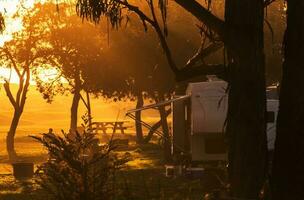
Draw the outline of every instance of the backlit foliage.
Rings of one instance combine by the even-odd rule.
[[[87,118],[85,119],[84,132],[68,133],[62,132],[63,137],[51,132],[43,134],[41,137],[32,136],[47,149],[49,157],[48,161],[38,167],[37,174],[38,176],[37,183],[52,196],[56,199],[61,200],[73,199],[74,200],[101,200],[112,199],[114,192],[114,182],[117,170],[119,170],[128,159],[122,158],[118,158],[113,152],[114,146],[111,141],[109,144],[100,145],[98,140],[89,127]]]
[[[4,17],[2,13],[0,13],[0,33],[2,33],[4,31],[5,27],[5,21]]]
[[[146,22],[150,23],[154,20],[148,15],[155,15],[154,10],[154,4],[158,4],[161,15],[162,20],[165,28],[166,33],[166,28],[167,8],[168,0],[146,0],[147,5],[150,7],[151,11],[149,14],[145,13],[139,8],[141,3],[137,3],[140,1],[132,1],[130,2],[126,0],[110,0],[112,1],[104,0],[77,0],[76,9],[78,15],[82,17],[93,21],[98,23],[101,17],[106,17],[114,28],[120,26],[123,19],[129,20],[128,12],[135,12],[142,21],[145,28],[147,28]],[[151,23],[157,23],[156,21]]]

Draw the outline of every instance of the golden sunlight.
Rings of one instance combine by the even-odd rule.
[[[0,83],[3,83],[5,79],[6,80],[9,80],[10,83],[17,84],[19,83],[19,78],[17,74],[14,70],[10,70],[9,68],[0,68]],[[37,75],[41,81],[42,80],[44,82],[49,82],[57,78],[59,73],[56,69],[40,69],[42,70],[38,70],[38,74]],[[60,81],[64,83],[66,83],[66,81],[64,78],[60,77]],[[31,85],[35,85],[35,82],[32,78],[31,81]]]
[[[0,46],[1,46],[5,43],[3,42],[10,40],[13,33],[22,29],[22,21],[21,16],[22,18],[22,12],[18,13],[20,15],[16,15],[18,11],[25,8],[31,8],[36,3],[43,3],[47,1],[45,0],[2,0],[0,6],[0,12],[4,13],[6,27],[4,32],[0,37]]]
[[[16,0],[4,0],[6,1],[1,1],[0,8],[0,12],[4,13],[5,19],[5,23],[6,27],[4,31],[0,36],[0,47],[4,45],[5,42],[11,40],[12,38],[12,34],[15,32],[22,30],[23,26],[22,21],[22,12],[17,12],[21,10],[19,9],[27,8],[31,8],[36,2],[43,3],[47,1],[43,0],[22,0],[24,1]],[[5,68],[4,66],[0,66],[0,83],[4,82],[4,80],[8,80],[12,83],[17,84],[19,83],[19,78],[17,74],[14,70],[10,70],[9,68]],[[54,70],[47,70],[39,71],[39,78],[43,81],[47,81],[53,79],[57,74],[56,70],[52,69]],[[31,80],[31,84],[33,85],[35,84],[34,80]]]
[[[42,68],[37,70],[38,72],[38,74],[37,75],[40,80],[46,83],[49,82],[53,81],[54,79],[58,79],[63,83],[67,83],[67,81],[61,76],[58,75],[60,74],[58,70],[54,68],[46,69],[42,69]],[[34,84],[33,82],[32,80],[32,84]]]
[[[0,68],[0,83],[3,83],[5,79],[6,80],[9,80],[10,83],[13,83],[18,84],[19,83],[19,79],[17,73],[13,70],[8,69],[10,68]]]
[[[0,11],[4,14],[6,26],[4,33],[0,36],[0,46],[1,46],[5,43],[3,42],[10,40],[13,33],[22,29],[22,21],[21,16],[16,15],[18,11],[21,7],[24,8],[29,8],[34,5],[35,0],[27,0],[23,1],[15,0],[10,1],[6,0],[7,1],[1,1],[0,7]]]

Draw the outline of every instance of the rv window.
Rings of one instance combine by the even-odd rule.
[[[266,118],[267,116],[267,123],[274,123],[275,121],[275,113],[272,111],[268,111],[267,114]]]

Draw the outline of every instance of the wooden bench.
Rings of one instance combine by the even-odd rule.
[[[116,133],[117,130],[121,130],[120,131],[123,135],[125,132],[129,127],[125,126],[124,125],[125,122],[129,122],[127,121],[108,121],[104,122],[93,122],[92,125],[94,132],[97,133],[102,132],[103,134],[107,134],[107,130],[109,129],[113,131],[110,133]]]

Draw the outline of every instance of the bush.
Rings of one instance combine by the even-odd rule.
[[[33,136],[33,138],[40,142],[48,150],[49,158],[47,162],[39,166],[36,172],[38,176],[37,183],[48,193],[56,199],[61,200],[97,200],[101,199],[103,200],[112,199],[115,189],[115,174],[123,165],[127,160],[124,158],[118,158],[113,151],[114,147],[111,143],[104,145],[99,145],[98,140],[89,128],[85,127],[83,133],[76,132],[73,136],[62,131],[62,137],[51,132],[43,134],[41,137],[37,137]]]

